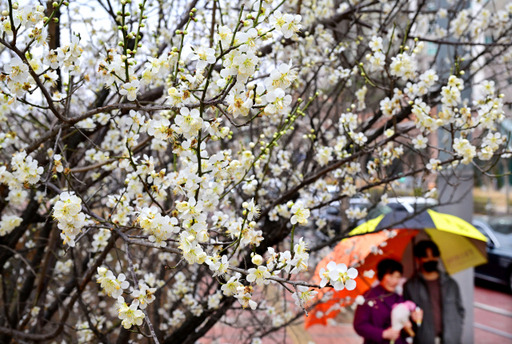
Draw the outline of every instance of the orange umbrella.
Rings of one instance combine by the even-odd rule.
[[[418,234],[419,230],[392,230],[390,231],[381,231],[369,234],[347,238],[338,243],[332,252],[321,260],[316,268],[313,280],[316,284],[320,284],[320,270],[326,267],[329,262],[343,263],[350,267],[356,267],[359,273],[355,280],[357,287],[353,290],[344,289],[336,292],[332,287],[325,287],[319,290],[316,299],[319,303],[309,312],[309,316],[305,318],[305,328],[317,324],[326,325],[329,318],[333,318],[339,313],[341,308],[353,303],[356,297],[365,293],[371,286],[376,279],[376,275],[372,276],[365,275],[363,271],[370,270],[376,270],[377,263],[384,258],[391,258],[401,261],[403,253],[413,237]],[[381,254],[378,248],[382,246],[387,246],[386,255]]]

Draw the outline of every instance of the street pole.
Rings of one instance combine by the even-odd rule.
[[[438,178],[438,189],[440,194],[439,201],[441,205],[439,211],[457,216],[471,223],[473,212],[473,172],[470,167],[464,166],[464,168],[460,168],[442,173]],[[474,343],[474,330],[473,326],[474,320],[474,311],[473,307],[474,299],[474,270],[471,268],[452,275],[459,285],[462,300],[465,311],[464,325],[461,343],[468,344]]]
[[[460,165],[455,168],[441,171],[437,179],[437,183],[440,207],[439,205],[439,211],[457,216],[469,222],[472,222],[473,212],[473,170],[471,165]],[[470,268],[457,273],[452,276],[459,285],[462,300],[465,311],[462,338],[461,342],[465,344],[474,344],[474,311],[473,307],[474,299],[474,269]],[[450,70],[446,67],[452,65],[456,62],[452,59],[456,56],[462,57],[467,52],[462,50],[455,45],[441,45],[437,56],[436,65],[441,79],[447,79]],[[450,147],[453,144],[451,136],[448,132],[439,129],[438,133],[439,147],[444,148]],[[472,92],[470,83],[465,80],[466,89],[462,93],[462,99],[468,99],[470,104]],[[438,25],[448,30],[448,18],[438,18]],[[438,0],[439,8],[446,8],[448,4],[448,0]],[[440,159],[447,158],[446,153],[440,153]]]

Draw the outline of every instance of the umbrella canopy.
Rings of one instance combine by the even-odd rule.
[[[376,274],[368,273],[375,270],[379,261],[385,258],[392,258],[399,261],[403,261],[405,275],[411,275],[413,267],[412,248],[413,243],[428,235],[439,247],[442,261],[447,272],[451,274],[486,262],[486,237],[469,223],[455,216],[441,213],[431,210],[427,210],[416,215],[403,211],[398,211],[383,215],[362,224],[350,232],[350,236],[338,243],[334,250],[317,265],[313,279],[316,284],[321,281],[320,272],[331,261],[357,267],[359,274],[356,280],[356,289],[349,291],[345,289],[337,291],[329,287],[322,288],[317,295],[319,302],[310,313],[304,322],[306,327],[316,324],[327,324],[327,320],[336,316],[341,308],[352,303],[356,297],[367,291],[376,280]]]
[[[357,227],[348,234],[351,236],[375,232],[386,229],[402,229],[413,230],[415,229],[423,231],[438,245],[441,255],[441,259],[446,270],[450,275],[468,268],[483,264],[487,261],[486,254],[486,246],[487,238],[471,224],[460,218],[453,215],[438,212],[429,209],[414,215],[404,211],[398,211],[379,216]]]

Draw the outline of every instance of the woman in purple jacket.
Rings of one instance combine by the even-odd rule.
[[[355,313],[354,324],[354,328],[357,333],[364,338],[364,344],[379,344],[388,343],[393,340],[395,344],[402,344],[406,343],[405,336],[401,336],[401,330],[394,330],[391,326],[391,312],[393,304],[404,302],[404,298],[395,292],[395,290],[401,279],[403,271],[403,267],[400,262],[390,259],[385,259],[380,261],[377,267],[377,276],[380,283],[365,293],[364,296],[365,300],[363,304],[358,306]]]

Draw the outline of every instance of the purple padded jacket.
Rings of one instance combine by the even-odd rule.
[[[391,309],[394,304],[404,302],[404,298],[400,295],[396,293],[387,291],[379,284],[368,291],[364,294],[365,300],[364,304],[358,306],[356,310],[353,325],[356,332],[364,338],[364,344],[386,344],[391,341],[382,339],[382,332],[391,326]],[[396,340],[394,344],[406,344],[405,339],[401,337]]]

